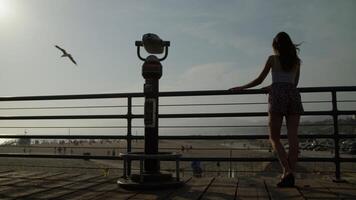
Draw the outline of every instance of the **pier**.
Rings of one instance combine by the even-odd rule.
[[[356,199],[356,192],[354,167],[344,171],[342,165],[354,165],[356,158],[351,154],[344,154],[341,147],[341,141],[356,138],[354,133],[345,133],[340,131],[340,126],[345,126],[340,117],[345,116],[352,116],[356,114],[355,106],[348,109],[341,109],[339,104],[344,102],[353,103],[351,99],[338,99],[338,94],[352,93],[356,92],[356,86],[347,87],[321,87],[299,88],[301,94],[328,94],[329,100],[307,101],[303,104],[322,102],[330,106],[326,109],[306,109],[304,116],[328,116],[333,124],[326,124],[332,128],[330,134],[299,134],[300,140],[309,140],[328,139],[334,142],[327,154],[322,151],[314,151],[302,150],[299,159],[299,164],[318,163],[322,166],[331,165],[331,171],[318,173],[307,173],[299,169],[295,188],[277,188],[275,185],[278,180],[278,170],[261,173],[252,169],[242,163],[252,163],[248,166],[256,166],[256,163],[274,164],[278,166],[276,157],[266,149],[252,149],[256,146],[240,147],[205,148],[194,146],[190,149],[188,145],[179,160],[181,167],[187,171],[180,171],[180,179],[185,184],[181,187],[160,190],[127,190],[118,186],[117,181],[123,174],[123,163],[119,153],[136,152],[142,145],[144,136],[135,134],[134,129],[143,127],[139,125],[134,125],[133,120],[143,119],[144,115],[133,110],[137,107],[144,107],[132,102],[145,97],[143,93],[90,94],[70,95],[5,97],[0,97],[0,102],[57,102],[71,100],[77,101],[88,100],[117,99],[122,102],[127,102],[119,108],[124,110],[117,113],[111,111],[106,114],[57,114],[53,110],[69,109],[75,112],[75,107],[82,109],[91,109],[90,107],[71,105],[62,106],[58,105],[44,108],[35,107],[30,109],[52,109],[53,114],[39,115],[0,115],[0,121],[29,121],[34,122],[62,120],[103,120],[118,119],[126,121],[126,125],[113,127],[118,129],[122,128],[126,131],[126,135],[80,134],[75,134],[75,129],[86,128],[90,129],[90,125],[70,126],[70,134],[31,134],[31,129],[52,128],[38,125],[28,126],[25,134],[2,134],[1,139],[62,140],[104,140],[110,141],[115,140],[124,141],[124,145],[118,146],[114,153],[103,147],[84,144],[66,149],[66,153],[54,153],[54,148],[33,144],[26,147],[32,151],[20,152],[11,152],[11,148],[22,150],[25,145],[0,145],[1,156],[0,171],[0,199]],[[160,134],[158,139],[167,143],[160,144],[159,151],[170,151],[182,153],[180,141],[209,141],[215,144],[228,143],[232,144],[237,141],[251,141],[260,140],[268,142],[268,134],[237,134],[192,134],[172,135]],[[267,117],[267,112],[232,112],[179,112],[158,114],[159,119],[207,119],[257,117]],[[262,90],[247,90],[236,93],[225,91],[198,91],[160,92],[158,97],[171,98],[182,98],[219,96],[224,98],[251,95],[265,95],[266,91]],[[197,177],[188,170],[190,162],[198,160],[204,163],[219,163],[223,169],[219,171],[205,169],[201,178]],[[197,104],[192,103],[170,104],[161,103],[160,107],[178,107],[178,109],[196,106],[211,106],[215,107],[221,104],[216,102]],[[234,125],[181,125],[181,128],[190,128],[193,132],[200,128],[222,128]],[[56,161],[60,163],[75,163],[74,166],[64,167],[56,169],[46,167],[48,163]],[[172,165],[164,165],[161,170],[170,173],[175,177],[174,161]],[[138,163],[133,160],[128,167],[133,173],[139,170]],[[232,106],[243,103],[254,105],[255,102],[223,103]],[[161,125],[161,128],[175,128],[179,129],[179,125]],[[95,149],[105,149],[100,153],[89,152],[91,147]],[[10,108],[19,111],[29,109],[24,107]],[[21,160],[21,164],[16,165],[12,159]],[[14,129],[25,127],[8,126],[4,128]],[[238,169],[249,172],[238,173]],[[231,166],[236,166],[233,172]],[[211,153],[220,151],[225,153]],[[55,129],[61,127],[51,126]],[[171,161],[161,161],[167,163]]]

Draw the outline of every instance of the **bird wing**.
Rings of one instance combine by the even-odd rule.
[[[72,62],[76,65],[78,64],[76,62],[71,55],[68,55],[68,56]]]
[[[63,52],[63,54],[67,54],[65,50],[57,45],[54,46]]]

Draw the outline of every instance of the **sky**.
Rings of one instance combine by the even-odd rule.
[[[287,31],[295,43],[302,42],[300,56],[303,62],[299,87],[346,85],[355,85],[356,42],[354,38],[356,34],[356,2],[352,0],[335,1],[331,0],[317,0],[287,1],[277,0],[267,1],[257,0],[239,1],[227,0],[221,1],[199,0],[194,1],[182,0],[178,1],[168,0],[139,1],[133,0],[63,0],[59,1],[37,0],[0,0],[0,62],[0,90],[3,96],[15,96],[61,94],[141,92],[143,81],[141,74],[141,62],[137,57],[134,41],[140,40],[143,34],[152,32],[158,34],[162,39],[172,41],[168,57],[163,63],[163,75],[160,81],[161,91],[208,90],[222,90],[245,83],[256,77],[264,65],[267,57],[273,53],[271,46],[273,37],[280,31]],[[61,52],[53,47],[57,44],[71,53],[79,65],[75,67],[68,59],[60,58]],[[270,77],[263,84],[270,84]]]
[[[333,0],[221,0],[154,0],[150,1],[124,0],[0,0],[0,96],[19,96],[142,92],[144,80],[141,74],[142,61],[137,58],[134,42],[141,39],[144,33],[156,33],[163,39],[171,42],[168,58],[163,63],[163,75],[160,81],[160,91],[215,90],[225,90],[251,81],[261,72],[266,60],[273,52],[271,45],[274,36],[281,31],[289,33],[294,43],[301,43],[300,57],[302,62],[299,87],[337,86],[356,86],[355,73],[356,53],[356,1],[352,0],[337,1]],[[77,67],[66,58],[61,58],[61,52],[53,46],[58,45],[67,50],[77,62]],[[269,75],[262,85],[257,88],[271,84]]]

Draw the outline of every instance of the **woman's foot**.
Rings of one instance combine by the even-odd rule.
[[[287,175],[283,177],[279,183],[277,183],[277,187],[294,187],[295,181],[294,175],[291,173],[287,174]]]

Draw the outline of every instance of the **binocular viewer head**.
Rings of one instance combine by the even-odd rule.
[[[168,53],[168,47],[170,46],[170,42],[168,41],[163,41],[158,35],[151,33],[147,33],[142,36],[142,41],[136,41],[135,44],[136,45],[138,49],[137,54],[138,52],[138,56],[141,60],[145,60],[140,55],[140,54],[139,50],[142,45],[148,53],[151,54],[162,54],[166,48],[165,55],[163,58],[159,59],[161,61],[165,59],[167,57]]]

